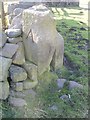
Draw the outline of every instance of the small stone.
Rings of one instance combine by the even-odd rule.
[[[9,94],[9,85],[7,81],[3,82],[0,82],[0,99],[3,100],[7,99]]]
[[[21,98],[25,98],[25,93],[24,95],[23,91],[20,91],[10,90],[10,96],[12,97]]]
[[[13,63],[16,64],[21,65],[25,63],[24,48],[23,43],[21,42],[19,42],[18,45],[19,46],[17,51],[14,57],[13,58]]]
[[[17,107],[22,107],[28,104],[26,102],[24,99],[20,98],[18,98],[10,97],[9,100],[9,102],[12,106]]]
[[[29,78],[34,81],[37,81],[37,66],[34,64],[27,61],[23,64],[24,69],[27,71],[28,75]]]
[[[78,88],[83,89],[83,85],[80,84],[74,81],[70,81],[69,84],[69,89],[71,90],[75,88]]]
[[[57,85],[59,89],[62,89],[64,86],[65,81],[66,83],[66,79],[57,79]]]
[[[63,100],[69,100],[69,99],[68,95],[62,95],[60,98]]]
[[[7,37],[5,33],[4,32],[0,32],[0,48],[3,47],[7,40]]]
[[[19,82],[15,83],[11,82],[11,86],[13,90],[18,91],[23,91],[23,82]]]
[[[25,90],[34,88],[37,84],[39,82],[37,81],[32,81],[29,79],[25,80],[23,83],[23,87]]]
[[[10,76],[13,82],[17,82],[26,80],[27,76],[27,75],[26,71],[22,68],[15,65],[11,65],[9,72],[10,70]]]
[[[22,33],[21,29],[9,29],[5,30],[5,32],[6,33],[8,37],[13,38],[15,38],[21,35]]]
[[[5,58],[0,56],[0,81],[7,81],[8,73],[9,68],[12,62],[12,59]]]
[[[22,42],[22,37],[18,37],[16,38],[8,38],[8,42],[15,44],[19,42]]]
[[[55,105],[51,106],[50,109],[54,111],[58,110],[58,107]]]
[[[18,45],[14,44],[12,44],[6,43],[4,47],[3,47],[1,51],[0,49],[0,55],[8,58],[12,58],[12,57],[16,52],[18,48]]]

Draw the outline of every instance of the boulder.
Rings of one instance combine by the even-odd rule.
[[[3,100],[7,99],[9,94],[9,85],[7,81],[3,82],[0,82],[0,99]]]
[[[34,81],[37,81],[37,66],[34,64],[27,61],[23,64],[24,69],[27,71],[28,75],[29,78]]]
[[[38,81],[32,81],[29,79],[25,80],[23,83],[23,87],[25,90],[34,88],[38,83]]]
[[[63,63],[64,44],[64,41],[61,35],[57,33],[55,22],[53,18],[53,16],[50,10],[48,10],[45,6],[41,5],[36,5],[38,6],[34,6],[31,8],[27,9],[23,11],[23,17],[22,15],[23,21],[23,40],[25,48],[25,51],[26,59],[37,65],[38,73],[38,75],[40,75],[47,70],[50,66],[50,65],[53,66],[53,69],[56,69],[61,67]]]
[[[5,30],[5,34],[6,33],[8,37],[13,38],[19,37],[22,33],[22,30],[17,28],[12,28]]]
[[[18,48],[18,46],[19,45],[13,44],[6,43],[4,47],[1,49],[0,50],[0,55],[8,58],[12,58],[12,57],[16,52]]]
[[[15,44],[19,42],[22,42],[22,37],[19,37],[15,38],[8,38],[8,42],[11,43]]]
[[[9,100],[9,102],[12,106],[17,107],[22,107],[28,104],[26,102],[24,99],[20,98],[18,98],[10,97]]]
[[[12,59],[5,58],[0,56],[0,81],[7,81],[8,73],[9,68],[12,62]]]
[[[0,32],[0,48],[3,47],[7,40],[7,37],[5,33],[4,32]]]
[[[20,65],[24,64],[25,60],[24,51],[24,47],[22,42],[17,43],[18,45],[19,46],[17,51],[13,58],[13,63],[16,64]]]
[[[69,89],[71,90],[75,88],[83,89],[83,85],[80,84],[74,81],[69,81]]]
[[[11,65],[10,70],[9,68],[10,74],[10,76],[13,82],[17,82],[26,80],[27,76],[27,75],[26,71],[22,68],[15,65]]]
[[[59,89],[62,89],[64,86],[65,81],[66,83],[66,79],[57,79],[57,85]]]

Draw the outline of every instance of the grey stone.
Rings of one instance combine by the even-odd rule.
[[[12,44],[6,43],[4,47],[1,49],[0,50],[0,55],[4,57],[11,58],[12,58],[12,57],[16,52],[18,48],[18,45],[14,44]]]
[[[7,81],[8,73],[9,68],[12,62],[12,59],[5,58],[0,56],[0,81]]]
[[[11,82],[11,86],[13,90],[18,91],[23,91],[23,82],[19,82],[13,83],[15,82]]]
[[[6,33],[8,37],[13,38],[15,38],[21,35],[22,34],[22,30],[20,29],[14,29],[13,28],[5,30],[5,34]]]
[[[18,107],[22,107],[28,104],[26,102],[24,99],[20,98],[9,97],[11,98],[9,98],[9,103],[13,106]]]
[[[27,71],[28,75],[29,78],[34,81],[37,81],[37,66],[34,64],[27,61],[23,64],[24,69]]]
[[[23,9],[21,8],[15,8],[13,12],[13,15],[17,16],[18,15],[23,12]]]
[[[10,70],[10,76],[13,82],[17,82],[26,80],[27,76],[27,75],[26,71],[22,68],[15,65],[11,65],[9,72]]]
[[[23,42],[25,47],[25,51],[26,59],[37,65],[38,73],[40,75],[44,72],[52,65],[54,69],[60,68],[63,64],[63,60],[64,46],[64,41],[61,35],[57,33],[55,22],[52,15],[51,11],[46,8],[46,7],[42,5],[38,5],[31,8],[24,10],[23,13],[22,17],[23,19]]]
[[[58,110],[58,107],[55,105],[51,106],[50,109],[54,111]]]
[[[7,40],[7,37],[5,33],[4,32],[0,32],[0,48],[3,47]]]
[[[19,42],[22,42],[22,37],[18,37],[16,38],[8,38],[8,42],[15,44]]]
[[[83,89],[83,85],[80,84],[74,81],[69,81],[69,89],[71,90],[75,88],[78,88]]]
[[[62,89],[64,86],[65,81],[66,83],[66,79],[57,79],[57,85],[59,89]]]
[[[60,99],[65,100],[69,100],[69,99],[68,95],[62,95],[60,98]]]
[[[3,82],[0,82],[0,99],[3,100],[7,99],[9,94],[9,85],[7,81]]]
[[[23,81],[23,87],[25,90],[34,88],[34,86],[35,88],[38,83],[38,81],[31,81],[30,79],[26,79],[28,80]]]
[[[25,58],[24,51],[24,47],[22,42],[17,43],[18,45],[19,46],[17,51],[13,58],[13,63],[16,64],[21,65],[25,63]]]

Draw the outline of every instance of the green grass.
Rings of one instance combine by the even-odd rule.
[[[7,102],[3,102],[2,108],[3,112],[3,117],[9,117],[18,118],[22,116],[23,118],[27,117],[27,118],[31,117],[29,118],[84,118],[88,117],[88,75],[87,77],[88,71],[88,58],[87,45],[89,41],[88,40],[88,31],[86,30],[81,30],[82,27],[86,28],[88,27],[84,22],[83,20],[83,23],[80,23],[80,20],[78,20],[72,19],[72,18],[68,12],[64,10],[64,8],[49,8],[52,9],[54,16],[57,18],[59,18],[62,20],[58,20],[56,19],[56,23],[57,31],[63,36],[64,40],[64,57],[66,58],[66,62],[62,68],[63,69],[59,69],[55,72],[46,72],[41,76],[37,79],[39,79],[39,83],[35,90],[37,94],[34,100],[32,97],[28,98],[27,96],[28,107],[24,108],[23,111],[15,108],[8,105]],[[56,83],[56,80],[59,78],[63,78],[67,80],[68,81],[72,80],[84,85],[84,86],[83,90],[79,89],[68,90],[67,83],[62,90],[58,90]],[[64,101],[59,98],[59,97],[64,94],[70,94],[71,98],[71,103],[70,101],[68,102]],[[78,16],[80,16],[80,11],[83,9],[79,8],[73,8],[74,10],[78,10],[78,14],[72,13]],[[50,109],[52,105],[56,105],[58,109],[54,110]],[[64,14],[64,16],[60,14],[60,9],[61,9]],[[68,17],[71,19],[64,19]],[[71,10],[72,8],[68,8]]]

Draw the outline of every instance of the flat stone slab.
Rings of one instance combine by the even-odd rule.
[[[37,81],[37,66],[34,64],[27,61],[23,64],[24,69],[27,71],[28,75],[29,78],[34,81]]]
[[[66,79],[57,79],[57,85],[59,89],[62,89],[64,86],[65,81],[66,83]]]
[[[13,38],[15,38],[21,35],[22,32],[21,29],[9,29],[5,30],[5,32],[6,33],[8,37]]]
[[[21,65],[25,63],[25,58],[24,51],[24,47],[22,42],[20,42],[16,44],[18,44],[18,46],[19,46],[17,51],[14,57],[13,58],[13,63],[16,64]]]
[[[11,98],[9,98],[9,103],[13,106],[18,107],[22,107],[28,104],[26,102],[24,99],[20,98],[9,97]]]
[[[80,84],[74,81],[70,81],[69,84],[69,89],[71,90],[75,88],[78,88],[83,89],[83,85]]]
[[[10,70],[10,76],[13,82],[17,82],[26,80],[27,76],[27,75],[26,71],[22,68],[15,65],[11,65],[9,72]]]
[[[8,71],[10,66],[12,62],[12,59],[6,58],[0,56],[0,81],[7,81]]]
[[[3,100],[7,99],[9,94],[9,85],[7,81],[3,82],[0,82],[0,99]]]
[[[0,32],[0,48],[3,47],[7,40],[7,37],[5,33],[4,32]]]
[[[8,42],[15,44],[19,42],[22,42],[22,37],[18,37],[16,38],[8,38]]]
[[[16,52],[18,48],[18,45],[14,44],[12,44],[6,43],[4,47],[3,47],[1,51],[0,49],[0,55],[8,58],[12,58],[12,57]]]

